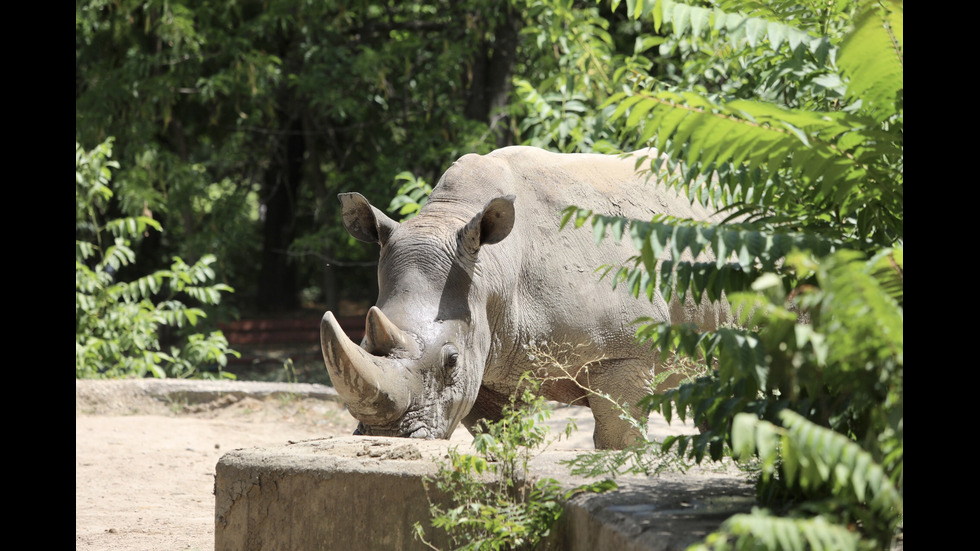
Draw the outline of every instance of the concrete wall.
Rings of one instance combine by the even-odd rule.
[[[223,456],[216,467],[215,549],[219,551],[262,550],[420,550],[428,548],[413,537],[413,525],[418,521],[427,529],[427,538],[439,548],[449,547],[428,525],[429,504],[422,478],[436,474],[439,462],[445,461],[450,442],[352,436],[300,442],[277,448],[236,450]],[[575,496],[568,504],[551,548],[572,550],[613,549],[618,551],[681,549],[711,531],[733,512],[749,510],[754,489],[735,472],[690,471],[686,474],[619,479],[620,489],[612,493]],[[559,479],[570,487],[584,481],[570,477],[560,461],[574,456],[571,452],[546,452],[532,461],[532,475]]]
[[[414,522],[428,520],[429,506],[423,482],[423,476],[435,474],[437,455],[446,451],[444,443],[434,448],[396,439],[350,437],[303,442],[281,448],[238,450],[221,457],[216,469],[216,550],[235,550],[336,549],[346,551],[377,549],[404,550],[427,549],[412,536]],[[420,454],[423,447],[429,453],[424,457]]]

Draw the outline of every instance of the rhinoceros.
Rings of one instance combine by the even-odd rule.
[[[320,321],[323,358],[333,385],[359,423],[355,434],[448,439],[461,422],[470,430],[482,420],[497,420],[528,370],[545,382],[538,389],[548,400],[590,406],[595,422],[593,437],[596,448],[624,448],[640,435],[608,399],[626,405],[635,417],[643,413],[634,405],[649,392],[658,354],[649,344],[636,343],[633,321],[641,316],[671,322],[671,309],[659,295],[652,301],[598,280],[597,267],[620,264],[636,253],[628,239],[620,243],[608,238],[597,246],[590,230],[559,228],[562,208],[572,205],[611,215],[647,220],[656,213],[706,220],[713,215],[636,170],[637,155],[559,154],[517,145],[483,155],[467,154],[446,170],[418,215],[399,224],[356,193],[341,193],[343,225],[357,240],[380,244],[378,301],[366,314],[365,337],[359,346],[349,339],[329,310]],[[552,351],[550,366],[533,356],[544,347]],[[681,304],[674,316],[705,315]]]

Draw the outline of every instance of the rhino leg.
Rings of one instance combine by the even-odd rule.
[[[590,374],[590,387],[609,398],[593,395],[589,397],[589,403],[595,422],[593,438],[596,449],[623,449],[643,440],[645,435],[640,427],[623,418],[623,407],[636,420],[643,420],[645,416],[644,410],[636,405],[651,392],[650,386],[652,374],[647,360],[624,359],[620,360],[604,360],[598,373]]]
[[[485,386],[481,386],[478,396],[471,411],[463,418],[462,423],[471,434],[475,434],[475,427],[482,422],[496,422],[503,418],[502,408],[510,403],[510,397],[490,389]]]

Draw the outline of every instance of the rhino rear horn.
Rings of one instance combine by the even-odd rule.
[[[365,340],[364,348],[370,353],[379,356],[386,356],[396,349],[401,349],[411,354],[414,350],[415,341],[404,331],[391,322],[377,306],[372,306],[366,315]]]
[[[411,400],[413,387],[410,377],[398,363],[388,358],[373,356],[349,339],[332,313],[328,311],[321,320],[320,334],[323,358],[333,386],[352,414],[359,420],[365,423],[379,425],[388,423],[398,418],[407,410]]]

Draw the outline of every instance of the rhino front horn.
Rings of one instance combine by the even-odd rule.
[[[408,408],[411,398],[411,386],[402,367],[389,358],[374,356],[357,345],[346,336],[332,312],[327,311],[321,321],[320,333],[323,358],[332,383],[352,414],[364,423],[382,425],[399,418]]]

